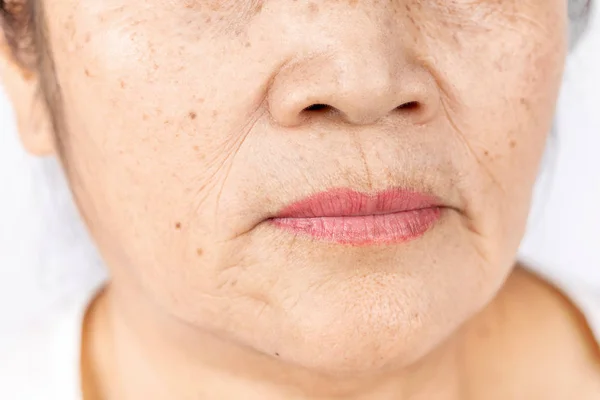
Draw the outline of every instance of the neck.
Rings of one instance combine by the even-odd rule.
[[[160,314],[138,297],[110,286],[96,299],[89,312],[84,328],[83,369],[85,398],[120,399],[202,398],[287,399],[330,399],[335,398],[380,400],[451,399],[455,398],[458,376],[457,360],[461,360],[459,341],[451,340],[412,366],[370,373],[337,375],[329,373],[310,371],[288,363],[276,357],[265,355],[206,331],[182,323],[170,317]]]

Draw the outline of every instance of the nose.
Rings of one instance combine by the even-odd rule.
[[[333,33],[329,32],[328,46],[318,47],[327,33],[321,31],[311,37],[310,27],[305,30],[305,43],[309,50],[302,52],[308,56],[298,57],[281,68],[271,82],[268,95],[268,107],[274,121],[284,127],[294,127],[318,118],[325,118],[356,125],[370,125],[389,117],[398,118],[414,124],[423,124],[435,116],[439,109],[440,92],[434,77],[426,67],[416,61],[417,57],[410,57],[409,41],[400,39],[391,31],[386,32],[385,27],[375,22],[366,25],[363,18],[359,36],[350,30],[354,28],[351,21],[346,22],[347,29],[339,29]]]

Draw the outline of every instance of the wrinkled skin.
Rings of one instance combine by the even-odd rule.
[[[44,3],[55,76],[60,88],[60,115],[56,128],[44,130],[27,123],[27,107],[21,109],[23,141],[38,152],[55,152],[54,134],[59,133],[61,151],[79,207],[109,267],[114,282],[109,291],[134,331],[144,326],[160,337],[185,337],[191,350],[195,338],[208,332],[223,341],[279,359],[281,364],[326,374],[356,376],[409,367],[438,346],[493,299],[511,271],[526,222],[532,188],[552,119],[566,53],[566,4],[564,0],[282,1],[107,0],[103,2],[64,0]],[[292,201],[337,186],[369,192],[400,186],[435,194],[447,206],[440,221],[422,237],[404,244],[355,246],[327,243],[280,230],[264,221]],[[325,110],[305,110],[313,104],[327,104]],[[23,89],[34,84],[23,79]]]

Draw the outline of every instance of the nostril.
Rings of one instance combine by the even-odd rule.
[[[403,104],[397,107],[398,110],[416,110],[420,108],[420,103],[416,101],[412,101]]]
[[[306,111],[312,112],[316,111],[324,111],[330,109],[331,109],[331,107],[325,104],[314,104],[307,107],[303,110]]]
[[[311,117],[323,118],[321,117],[329,118],[336,115],[340,114],[339,109],[327,104],[320,103],[316,103],[302,109],[302,113],[306,117],[313,118]]]

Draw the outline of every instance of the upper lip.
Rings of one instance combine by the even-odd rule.
[[[315,194],[284,207],[274,218],[305,218],[359,216],[398,213],[443,206],[440,200],[432,195],[400,188],[394,188],[374,193],[365,193],[350,189],[340,188]]]

